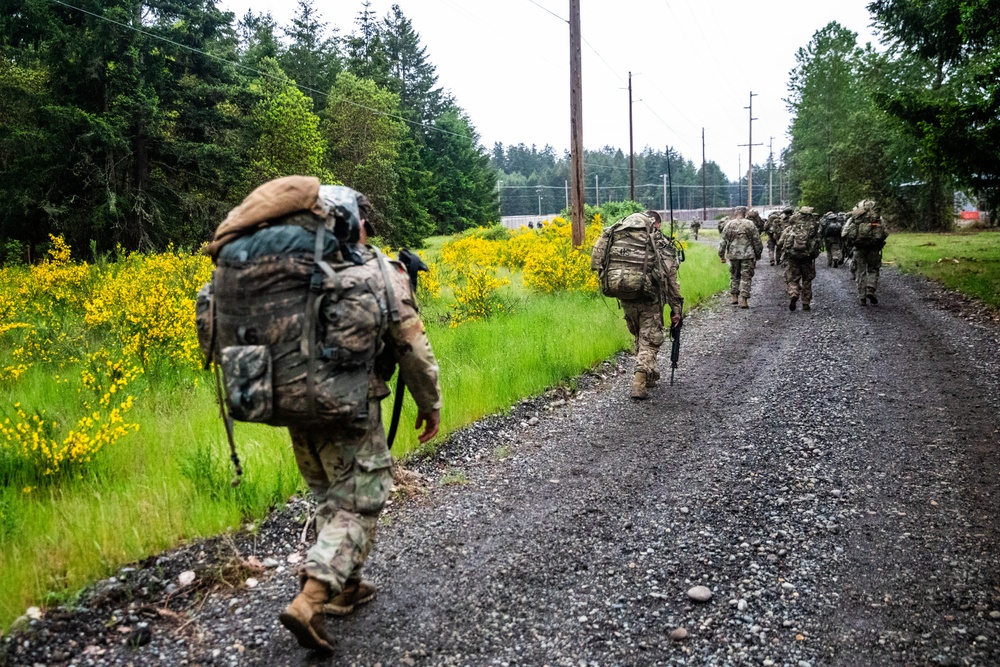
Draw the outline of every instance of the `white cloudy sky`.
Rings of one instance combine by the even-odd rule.
[[[705,127],[707,159],[716,161],[732,179],[747,163],[747,144],[749,94],[753,90],[753,134],[755,163],[764,163],[771,138],[776,155],[786,144],[790,118],[783,100],[797,49],[806,45],[815,31],[834,19],[859,34],[859,42],[875,41],[865,0],[755,0],[582,0],[584,137],[586,148],[629,147],[627,73],[633,72],[634,145],[637,152],[648,146],[661,150],[669,144],[698,165],[701,159],[701,128]],[[568,0],[396,0],[421,37],[444,88],[449,89],[469,115],[487,149],[494,143],[552,145],[560,152],[570,147],[569,113]],[[315,7],[342,36],[352,32],[361,0],[316,0]],[[221,0],[220,4],[241,16],[249,9],[270,11],[278,23],[286,23],[296,10],[296,0],[277,0],[265,5],[243,0]],[[389,0],[371,0],[372,9],[383,17],[394,2]]]

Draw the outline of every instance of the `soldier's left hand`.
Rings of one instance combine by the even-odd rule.
[[[671,327],[675,327],[679,325],[681,318],[680,314],[672,312],[670,316]]]

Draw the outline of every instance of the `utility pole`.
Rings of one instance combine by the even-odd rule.
[[[769,178],[769,207],[773,207],[773,135],[769,142],[769,160],[768,164]]]
[[[753,207],[752,201],[753,197],[752,188],[752,147],[755,145],[761,145],[763,143],[753,144],[752,139],[752,122],[757,119],[752,116],[752,98],[758,95],[750,92],[749,106],[745,108],[749,110],[749,134],[747,148],[748,146],[748,157],[749,161],[748,172],[748,209]]]
[[[499,207],[501,218],[502,216],[502,185],[503,181],[498,179],[497,183],[498,201],[498,209]]]
[[[582,91],[581,36],[580,9],[580,0],[570,0],[570,52],[571,146],[572,210],[572,242],[574,247],[580,247],[585,239],[584,203],[585,199],[583,159]]]
[[[742,178],[743,174],[742,171],[741,154],[738,157],[738,196],[737,201],[740,202],[742,201]]]
[[[542,216],[542,203],[541,205],[542,196],[540,191],[538,191],[538,216]]]
[[[667,209],[667,174],[662,174],[663,180],[663,210],[666,211]]]
[[[629,100],[629,144],[630,150],[629,159],[630,181],[630,200],[635,201],[634,166],[633,128],[632,97],[632,74],[629,70],[628,88]]]
[[[565,199],[565,208],[569,209],[569,188],[568,181],[564,179]]]
[[[702,167],[702,180],[703,202],[703,224],[707,219],[707,202],[706,171],[705,148],[705,132],[703,127],[702,130],[702,150],[703,154]]]
[[[595,175],[595,206],[600,207],[599,192],[599,175]]]

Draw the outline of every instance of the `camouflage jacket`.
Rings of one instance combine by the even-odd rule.
[[[400,317],[398,324],[390,320],[383,342],[384,346],[376,362],[376,370],[371,376],[370,391],[372,397],[380,399],[390,394],[387,382],[398,363],[401,377],[421,413],[427,413],[441,408],[442,403],[438,377],[439,368],[422,322],[405,267],[396,262],[390,262],[390,283]]]
[[[719,257],[731,260],[760,259],[763,252],[763,247],[758,230],[753,221],[746,218],[730,220],[725,227],[719,246]]]

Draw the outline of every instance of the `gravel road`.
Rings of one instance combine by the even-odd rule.
[[[409,463],[426,480],[426,490],[389,507],[368,572],[380,585],[379,597],[347,618],[328,622],[340,640],[333,658],[307,654],[277,625],[276,615],[295,591],[291,570],[309,503],[297,499],[254,531],[187,546],[100,583],[74,610],[51,610],[5,643],[8,665],[575,665],[1000,665],[1000,324],[953,304],[955,299],[927,282],[884,271],[878,307],[859,308],[846,269],[827,269],[820,260],[813,312],[789,312],[778,267],[761,263],[748,312],[719,301],[688,318],[677,384],[661,383],[644,403],[628,400],[628,359],[605,364],[580,380],[575,392],[556,392],[520,405],[507,417],[488,419],[457,435],[432,458]],[[697,585],[712,591],[709,602],[694,602],[687,593]],[[198,573],[195,583],[178,589],[177,575],[188,568]],[[255,557],[226,571],[233,552]]]

